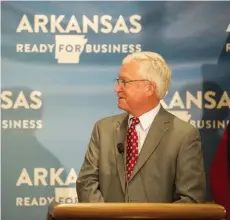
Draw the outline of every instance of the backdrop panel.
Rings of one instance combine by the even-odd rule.
[[[208,184],[207,193],[207,200],[212,200],[209,185],[209,170],[221,136],[229,120],[230,98],[229,100],[230,84],[230,2],[50,2],[2,2],[1,12],[2,16],[2,89],[1,93],[2,163],[2,220],[10,220],[45,219],[48,204],[53,201],[70,203],[77,202],[75,183],[89,140],[94,123],[101,118],[122,112],[117,107],[113,81],[117,76],[122,59],[129,53],[136,51],[154,51],[160,53],[172,67],[172,85],[162,104],[167,109],[200,129]]]

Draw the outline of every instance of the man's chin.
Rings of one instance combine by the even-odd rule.
[[[126,110],[127,108],[126,104],[122,101],[120,99],[118,102],[118,108],[122,110]]]

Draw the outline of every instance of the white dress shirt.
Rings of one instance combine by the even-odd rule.
[[[146,137],[150,128],[152,123],[160,109],[160,105],[159,103],[156,107],[148,112],[145,113],[139,117],[140,122],[139,124],[135,126],[137,132],[138,138],[138,152],[140,153],[141,150]],[[130,127],[132,121],[130,119],[134,116],[130,115],[129,116],[129,121],[128,126]]]

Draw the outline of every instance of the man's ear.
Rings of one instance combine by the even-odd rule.
[[[147,87],[147,91],[149,96],[152,96],[156,91],[156,84],[154,82],[150,82]]]

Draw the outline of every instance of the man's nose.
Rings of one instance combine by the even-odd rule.
[[[116,84],[114,90],[116,93],[120,92],[121,90],[121,86],[118,84]]]

